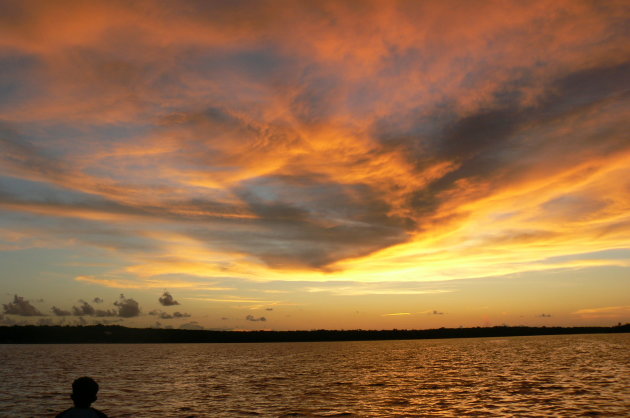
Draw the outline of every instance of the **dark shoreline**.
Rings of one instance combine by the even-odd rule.
[[[545,335],[599,334],[610,333],[630,333],[630,324],[607,327],[546,327],[504,326],[464,328],[445,328],[422,330],[322,330],[300,331],[230,331],[130,328],[117,325],[70,326],[0,326],[0,344],[62,344],[95,343],[103,344],[112,343],[227,343],[348,341],[393,340],[430,339],[530,336]]]

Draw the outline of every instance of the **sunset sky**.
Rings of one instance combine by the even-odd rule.
[[[611,325],[630,321],[630,9],[628,1],[111,1],[0,1],[0,323],[115,323],[124,325],[218,329],[349,329],[420,328],[497,325]]]

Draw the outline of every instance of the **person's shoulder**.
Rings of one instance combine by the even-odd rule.
[[[66,410],[57,415],[56,418],[73,418],[86,417],[109,418],[106,414],[94,408],[83,408],[79,409],[75,407]]]
[[[104,413],[101,411],[94,408],[92,408],[95,413],[96,413],[99,418],[108,418],[108,416]]]
[[[63,411],[57,415],[56,416],[55,418],[64,418],[68,416],[68,412],[74,408],[70,408],[64,411]]]

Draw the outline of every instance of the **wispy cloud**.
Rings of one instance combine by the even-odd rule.
[[[630,318],[630,306],[607,306],[609,307],[589,308],[581,309],[572,313],[578,315],[583,318],[593,319],[600,318]]]
[[[316,285],[309,286],[305,286],[304,291],[312,293],[328,293],[340,296],[354,296],[377,295],[415,295],[434,294],[449,293],[457,291],[454,287],[439,289],[429,287],[425,284],[412,284],[404,282],[387,282],[365,283],[337,282],[323,282]]]
[[[170,288],[186,288],[211,291],[229,291],[235,289],[230,287],[218,287],[212,283],[205,283],[201,281],[188,281],[169,278],[136,278],[130,279],[87,276],[78,276],[74,279],[77,281],[91,283],[119,289],[136,289],[157,288],[164,287],[165,282],[168,282]]]
[[[426,315],[443,315],[446,313],[435,310],[425,310],[427,311],[413,312],[407,312],[391,313],[381,315],[383,316],[402,316],[421,315],[419,314]]]
[[[229,296],[225,298],[201,297],[187,297],[183,299],[194,300],[207,301],[211,302],[232,303],[250,303],[267,304],[276,303],[276,301],[264,300],[247,298],[243,298],[234,296]]]

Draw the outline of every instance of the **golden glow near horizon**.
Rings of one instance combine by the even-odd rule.
[[[623,2],[554,1],[510,2],[365,1],[351,2],[254,1],[235,4],[228,2],[5,2],[0,29],[0,277],[5,296],[3,323],[120,320],[135,326],[152,325],[160,318],[177,326],[221,328],[389,328],[496,324],[601,324],[630,320],[627,295],[630,291],[630,144],[628,9]],[[109,304],[138,300],[142,309],[131,317],[75,315],[71,307],[106,293]],[[173,292],[187,316],[174,316],[156,300],[166,290]]]

